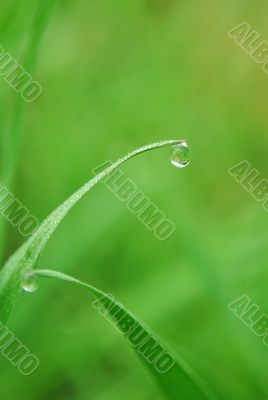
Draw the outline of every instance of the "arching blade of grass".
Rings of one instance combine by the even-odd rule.
[[[113,172],[117,167],[133,157],[148,151],[167,146],[171,146],[180,143],[182,140],[168,140],[144,146],[128,154],[124,157],[120,159],[90,180],[47,217],[37,230],[10,258],[5,265],[0,274],[0,321],[6,322],[12,310],[21,291],[21,284],[24,273],[35,268],[40,254],[53,232],[76,203],[91,189],[106,176]]]
[[[9,116],[3,138],[2,150],[3,156],[1,162],[1,183],[6,186],[11,190],[13,179],[18,157],[23,123],[23,119],[27,105],[18,93],[14,93],[14,102],[13,109]],[[30,32],[27,46],[24,57],[21,63],[26,72],[32,74],[36,62],[41,41],[48,23],[51,12],[56,2],[55,0],[41,0],[38,7]],[[3,257],[3,253],[5,238],[5,230],[6,222],[4,218],[0,218],[0,263]]]
[[[98,309],[105,318],[109,319],[117,329],[124,336],[139,358],[142,363],[147,367],[165,396],[169,400],[187,399],[202,400],[220,400],[212,392],[209,388],[191,369],[186,363],[174,355],[160,339],[154,334],[135,316],[122,305],[114,300],[111,296],[92,286],[60,272],[49,270],[36,270],[28,274],[30,279],[38,276],[52,278],[71,283],[86,290],[96,299],[94,308]],[[168,368],[165,369],[158,366],[157,360],[161,358],[162,350],[165,354],[169,354],[171,362]],[[135,342],[133,332],[142,332],[143,340]],[[159,353],[152,351],[155,346],[159,348]],[[146,351],[146,342],[152,345],[152,347],[148,346]]]

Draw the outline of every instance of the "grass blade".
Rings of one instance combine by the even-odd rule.
[[[114,301],[109,295],[98,289],[90,285],[65,274],[51,270],[35,270],[29,274],[29,277],[37,277],[37,276],[57,279],[63,281],[73,284],[84,289],[92,295],[102,307],[102,315],[105,310],[105,317],[112,319],[113,323],[121,333],[127,338],[130,345],[134,350],[136,354],[153,376],[166,398],[170,400],[186,399],[205,400],[219,400],[211,391],[208,387],[191,369],[185,362],[177,357],[173,357],[173,362],[170,368],[166,372],[160,371],[155,367],[155,361],[160,357],[152,355],[145,357],[141,350],[145,343],[151,340],[155,344],[166,350],[167,346],[154,334],[135,316],[121,304]],[[134,345],[131,339],[131,332],[137,330],[141,331],[148,336],[139,343]],[[132,321],[132,330],[123,321]],[[109,302],[101,301],[106,298]],[[113,311],[115,308],[116,312]]]
[[[24,274],[36,267],[38,259],[49,238],[60,223],[76,203],[90,190],[105,177],[115,170],[119,165],[136,156],[155,149],[167,146],[171,146],[180,143],[182,140],[169,140],[147,145],[135,150],[124,157],[120,159],[90,180],[71,196],[45,219],[37,230],[10,258],[6,263],[0,274],[0,320],[5,323],[9,316],[21,291],[21,285]]]

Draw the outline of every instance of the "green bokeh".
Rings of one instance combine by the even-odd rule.
[[[227,31],[245,20],[268,41],[267,15],[268,7],[264,2],[232,1],[203,2],[167,0],[111,1],[69,0],[56,5],[41,46],[34,76],[44,87],[42,98],[27,107],[13,190],[16,195],[40,220],[92,176],[92,169],[107,160],[113,160],[142,145],[164,139],[187,139],[192,153],[192,165],[182,170],[171,167],[168,149],[161,149],[130,161],[122,170],[176,225],[176,231],[169,240],[161,242],[102,184],[97,187],[79,203],[54,234],[39,261],[39,267],[56,269],[73,275],[113,295],[169,343],[215,390],[225,400],[267,399],[267,349],[259,338],[228,310],[228,304],[245,293],[268,314],[267,285],[267,212],[226,171],[241,160],[247,160],[268,179],[267,149],[268,145],[268,75],[227,35]],[[41,364],[35,375],[25,378],[1,355],[0,360],[1,398],[26,400],[161,400],[162,396],[125,341],[91,306],[89,298],[78,290],[60,283],[42,280],[36,294],[23,294],[8,326],[40,358]],[[0,43],[18,60],[22,59],[25,43],[37,5],[36,1],[1,0]],[[4,81],[0,80],[0,109],[1,139],[17,97]],[[8,226],[5,259],[24,241],[16,229]]]

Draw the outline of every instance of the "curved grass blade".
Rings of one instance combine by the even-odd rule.
[[[116,302],[110,295],[90,285],[65,274],[51,270],[36,270],[27,274],[28,278],[42,277],[53,278],[73,284],[84,289],[92,295],[96,300],[93,304],[96,309],[117,328],[118,331],[126,338],[136,354],[153,376],[155,380],[165,396],[168,400],[189,399],[202,400],[219,400],[204,381],[197,376],[185,362],[173,354],[161,340],[134,315],[129,311],[120,303]],[[163,365],[164,360],[169,360],[169,364]]]
[[[132,158],[138,155],[161,147],[170,146],[183,142],[182,140],[169,140],[147,145],[135,150],[108,167],[86,183],[48,216],[33,235],[12,255],[3,268],[0,274],[0,320],[5,324],[12,310],[21,291],[21,286],[22,278],[26,272],[36,267],[38,259],[49,238],[60,223],[76,203],[90,190],[105,177],[115,170],[120,165]]]

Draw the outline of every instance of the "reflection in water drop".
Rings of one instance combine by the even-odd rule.
[[[178,144],[172,147],[171,152],[171,162],[175,167],[179,168],[183,168],[189,165],[191,161],[191,155],[190,150],[186,141],[183,141]]]
[[[29,273],[26,273],[24,277],[24,278],[23,282],[22,287],[24,291],[29,293],[33,293],[38,290],[38,285],[37,281],[34,276]]]

